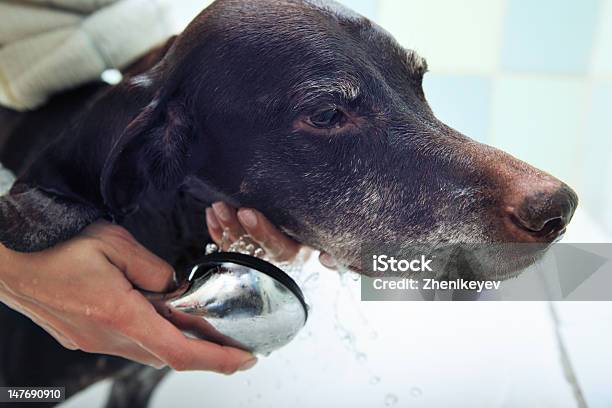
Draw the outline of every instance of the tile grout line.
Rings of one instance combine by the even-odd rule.
[[[557,345],[565,378],[570,385],[578,408],[588,408],[588,404],[587,404],[577,378],[576,373],[571,363],[570,357],[561,333],[559,316],[558,315],[553,302],[549,301],[548,304],[548,309],[554,325],[554,334],[557,341]]]

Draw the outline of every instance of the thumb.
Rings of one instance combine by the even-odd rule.
[[[123,271],[127,279],[139,288],[153,292],[165,292],[171,290],[176,286],[175,271],[169,264],[149,251],[138,243],[137,247],[127,261],[125,270]]]
[[[128,231],[121,227],[116,225],[107,225],[97,232],[98,238],[110,245],[104,245],[105,253],[110,262],[120,269],[131,283],[141,289],[153,292],[166,292],[176,287],[175,271],[168,263],[151,252],[138,242]]]

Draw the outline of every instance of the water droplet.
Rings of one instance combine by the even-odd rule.
[[[302,286],[305,286],[313,284],[317,282],[320,276],[318,272],[316,272],[309,275],[309,276],[305,278],[302,284]]]
[[[361,352],[357,352],[355,356],[356,359],[359,363],[364,364],[366,361],[367,363],[367,356],[365,353]]]
[[[384,402],[385,406],[390,407],[396,405],[398,401],[398,397],[395,394],[389,393],[385,396]]]
[[[423,393],[421,388],[417,387],[412,387],[410,390],[410,394],[413,398],[417,398],[421,397]]]
[[[85,314],[86,316],[90,316],[91,315],[91,311],[89,307],[90,306],[86,306],[85,310]]]
[[[210,243],[206,245],[205,250],[205,254],[211,254],[219,251],[219,247],[215,244],[214,243]]]
[[[375,385],[381,382],[379,381],[381,380],[379,376],[372,376],[370,379],[369,383],[372,385]]]
[[[225,248],[229,246],[232,243],[230,242],[229,229],[224,227],[221,239],[221,248]]]

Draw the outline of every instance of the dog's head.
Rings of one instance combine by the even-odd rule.
[[[99,150],[110,152],[92,173],[101,176],[101,191],[88,193],[88,202],[103,201],[109,211],[119,213],[135,206],[150,183],[163,191],[183,183],[187,176],[198,179],[234,204],[257,207],[288,234],[305,243],[329,252],[349,265],[357,262],[361,245],[370,241],[429,243],[553,242],[564,230],[578,202],[574,191],[557,179],[491,147],[475,142],[435,119],[421,87],[426,68],[425,60],[412,51],[402,48],[384,29],[334,3],[313,1],[271,1],[219,0],[198,16],[177,40],[162,62],[151,71],[125,80],[115,93],[140,101],[140,109],[130,117],[129,126],[112,126],[110,143]],[[520,259],[498,255],[497,266],[502,265],[501,274],[509,274],[533,261],[533,253]]]

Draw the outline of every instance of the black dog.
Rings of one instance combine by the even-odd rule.
[[[560,181],[498,150],[473,141],[438,121],[428,106],[420,83],[427,68],[424,59],[398,45],[382,28],[336,4],[301,0],[219,0],[200,14],[182,34],[129,68],[122,83],[113,87],[94,84],[58,97],[42,110],[13,118],[0,160],[18,173],[19,179],[9,195],[0,199],[0,242],[19,251],[37,251],[73,236],[94,220],[105,217],[126,227],[147,247],[181,270],[199,253],[208,238],[204,226],[204,208],[217,200],[259,209],[287,234],[304,243],[328,252],[357,270],[360,245],[372,239],[400,242],[439,243],[553,242],[564,230],[578,202],[575,193]],[[66,351],[26,319],[2,312],[0,379],[15,385],[66,385],[69,395],[104,377],[118,377],[110,406],[143,406],[163,372],[139,368],[120,359]],[[490,256],[497,278],[513,276],[537,257],[496,252]]]

